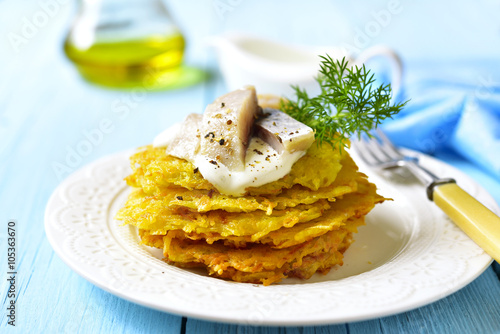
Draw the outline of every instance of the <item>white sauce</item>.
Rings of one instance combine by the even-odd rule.
[[[194,163],[199,169],[204,178],[214,185],[220,193],[236,196],[240,196],[244,194],[247,187],[257,187],[272,182],[281,178],[289,173],[294,163],[304,155],[306,151],[298,151],[291,153],[285,151],[280,154],[276,151],[268,144],[259,138],[253,137],[246,152],[245,169],[237,172],[231,171],[225,166],[219,163],[215,164],[211,163],[207,157],[199,155],[196,158]]]
[[[192,159],[187,159],[197,167],[204,178],[212,184],[220,193],[235,196],[240,196],[244,194],[247,187],[258,187],[277,180],[283,177],[289,173],[294,163],[306,153],[305,151],[298,151],[291,153],[285,151],[280,154],[268,144],[258,137],[253,137],[246,152],[245,167],[244,171],[230,171],[227,167],[220,163],[216,162],[205,156],[199,154],[195,154]],[[156,148],[166,146],[171,143],[178,131],[179,123],[161,133],[154,139],[153,144]]]
[[[169,145],[179,134],[182,124],[183,123],[176,123],[169,128],[168,128],[154,138],[153,145],[155,147],[165,147]]]

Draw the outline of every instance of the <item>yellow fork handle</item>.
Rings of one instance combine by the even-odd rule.
[[[455,183],[447,183],[440,185],[435,185],[433,193],[433,199],[437,206],[441,208],[456,224],[460,228],[478,245],[500,264],[500,218],[466,192]]]

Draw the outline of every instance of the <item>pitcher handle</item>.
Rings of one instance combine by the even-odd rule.
[[[391,86],[393,94],[391,99],[394,101],[400,92],[402,80],[403,70],[403,66],[402,61],[398,54],[392,49],[388,47],[381,45],[377,45],[364,50],[356,57],[355,61],[355,65],[360,66],[371,58],[378,56],[384,56],[390,59],[391,69]]]

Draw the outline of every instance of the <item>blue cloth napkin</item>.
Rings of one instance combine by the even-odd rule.
[[[405,108],[392,119],[384,121],[382,128],[396,145],[420,151],[431,155],[438,150],[452,150],[489,172],[500,180],[500,61],[482,61],[463,63],[457,62],[452,64],[443,61],[431,64],[427,63],[408,64],[401,93],[396,99],[400,101],[410,100]]]

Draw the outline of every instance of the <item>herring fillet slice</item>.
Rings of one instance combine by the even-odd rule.
[[[198,153],[200,144],[200,131],[199,129],[202,121],[203,115],[201,114],[192,113],[187,116],[184,121],[177,126],[173,132],[169,134],[171,136],[167,145],[166,154],[187,160],[193,162],[197,153]]]
[[[200,150],[200,154],[206,157],[209,162],[215,165],[220,163],[226,166],[229,170],[236,171],[240,171],[244,170],[245,156],[251,133],[254,121],[260,111],[257,102],[257,95],[253,86],[249,86],[242,89],[236,90],[217,98],[212,104],[208,105],[203,116],[201,127]]]
[[[262,117],[256,121],[255,128],[258,136],[268,143],[280,154],[284,151],[291,153],[301,150],[304,151],[308,149],[314,141],[314,133],[313,129],[295,119],[283,112],[277,109],[265,108],[262,113]]]

